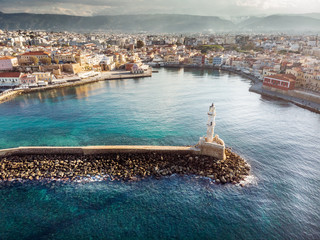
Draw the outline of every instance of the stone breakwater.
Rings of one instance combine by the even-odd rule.
[[[43,180],[59,180],[72,181],[86,177],[92,177],[99,176],[106,179],[130,181],[134,181],[148,177],[152,177],[159,178],[163,176],[169,176],[173,174],[190,175],[196,175],[210,178],[216,182],[221,184],[230,183],[236,184],[243,180],[249,174],[250,166],[246,163],[244,159],[227,149],[226,152],[226,160],[219,160],[208,156],[184,153],[161,153],[157,152],[141,153],[113,153],[88,155],[76,154],[58,154],[18,155],[4,156],[0,158],[0,181]]]

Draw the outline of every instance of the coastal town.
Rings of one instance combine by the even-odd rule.
[[[99,80],[123,78],[127,73],[127,77],[138,77],[151,76],[152,72],[150,67],[179,67],[220,69],[243,75],[258,83],[267,91],[280,90],[282,95],[287,91],[299,91],[298,98],[312,101],[320,105],[319,95],[320,91],[320,43],[317,35],[252,34],[235,35],[227,34],[189,34],[178,35],[168,34],[124,34],[53,32],[20,30],[16,31],[6,31],[0,30],[0,97],[2,101],[6,100],[8,95],[18,91],[26,91],[32,89],[43,89],[61,86],[67,86]]]
[[[234,240],[243,239],[320,240],[320,75],[320,0],[295,0],[291,1],[263,0],[137,0],[0,0],[0,240],[40,239],[57,240],[107,239],[112,240],[132,239],[177,240],[197,239]]]

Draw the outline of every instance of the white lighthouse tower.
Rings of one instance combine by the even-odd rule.
[[[209,112],[206,114],[208,114],[207,131],[206,142],[213,142],[214,134],[215,120],[216,112],[214,104],[212,102],[212,104],[209,108]]]
[[[215,106],[212,102],[212,104],[209,108],[208,115],[207,128],[207,132],[206,136],[202,137],[200,137],[200,139],[198,143],[195,147],[204,155],[212,156],[219,159],[226,159],[225,150],[225,144],[223,140],[219,138],[219,136],[214,134],[215,121],[216,111]]]

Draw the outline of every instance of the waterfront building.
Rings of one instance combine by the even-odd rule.
[[[5,57],[1,57],[0,60],[0,71],[9,71],[14,69],[12,68],[18,66],[18,61],[16,57],[6,56]]]
[[[205,65],[208,66],[212,66],[213,64],[213,56],[206,56],[205,59]]]
[[[295,88],[295,78],[293,75],[289,74],[275,74],[277,75],[273,75],[265,76],[263,81],[263,85],[266,86],[275,88],[283,90],[294,90]]]
[[[20,79],[23,74],[19,72],[3,72],[1,73],[0,74],[0,87],[16,87],[20,85],[21,83]]]
[[[200,54],[196,54],[198,55],[195,55],[191,57],[192,61],[192,64],[195,65],[199,66],[204,65],[205,61],[205,55]]]
[[[213,62],[212,62],[214,66],[220,66],[225,63],[225,58],[222,57],[224,56],[216,56],[213,58]]]
[[[31,74],[36,77],[38,81],[41,81],[51,83],[51,82],[53,78],[52,73],[50,72],[35,72]]]
[[[135,64],[133,64],[133,66],[131,68],[130,72],[134,74],[143,73],[144,71],[139,65]]]
[[[38,81],[38,79],[36,75],[30,74],[24,74],[22,75],[21,75],[20,79],[20,83],[22,87],[38,87],[37,83]]]
[[[169,56],[165,56],[164,61],[165,62],[170,65],[171,64],[175,65],[179,65],[180,64],[180,60],[181,61],[184,59],[179,56],[181,55],[167,55]]]

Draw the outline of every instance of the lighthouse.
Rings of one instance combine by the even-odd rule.
[[[209,112],[206,114],[208,114],[207,131],[206,142],[213,142],[214,134],[215,120],[216,112],[214,104],[212,102],[212,104],[209,108]]]
[[[216,112],[215,105],[212,103],[207,113],[208,117],[207,126],[207,135],[203,137],[200,137],[198,144],[195,147],[199,150],[201,154],[214,157],[218,159],[226,159],[225,149],[225,145],[224,140],[220,139],[218,135],[214,135],[215,120]]]

